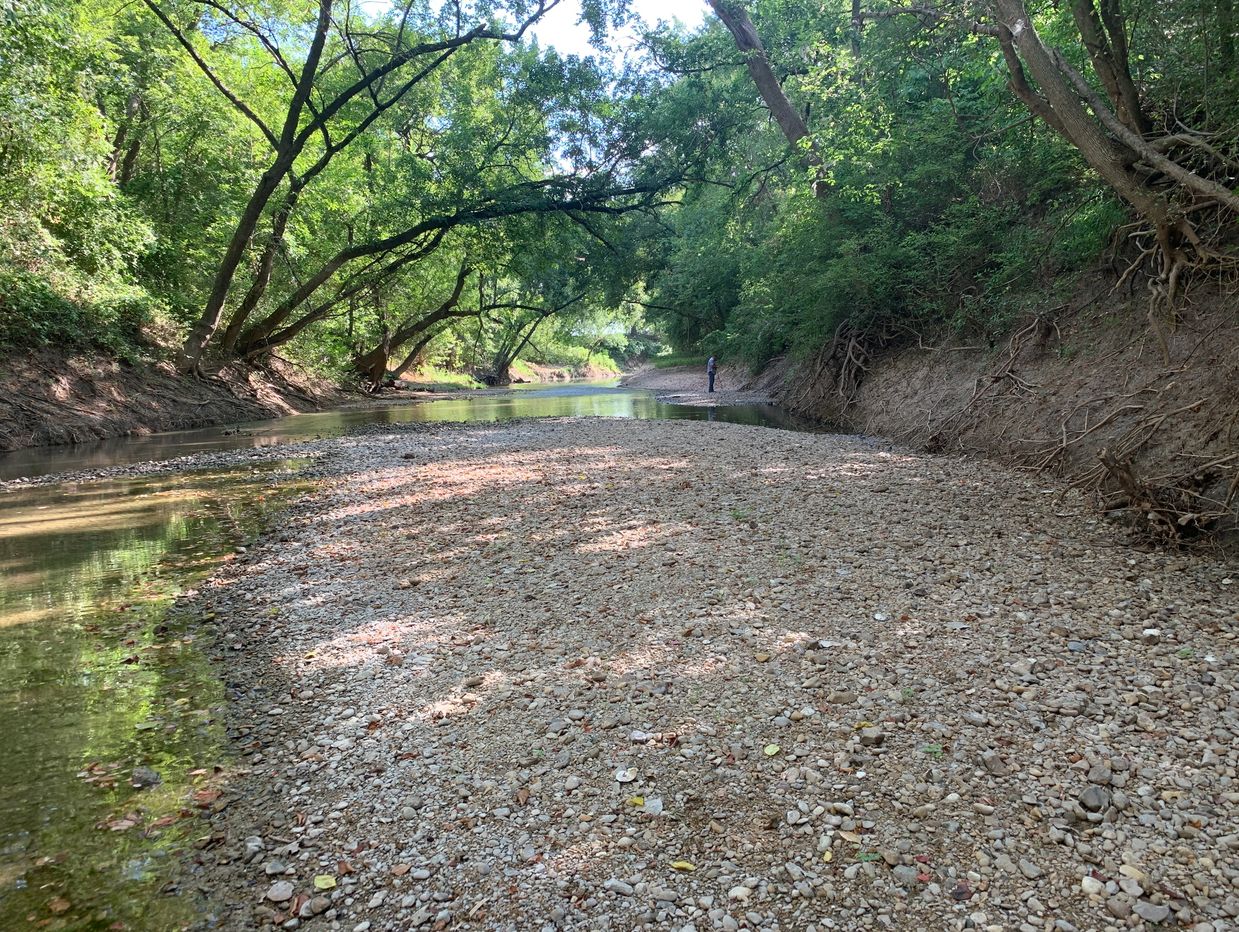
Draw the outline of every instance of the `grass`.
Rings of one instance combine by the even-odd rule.
[[[485,387],[481,383],[466,374],[442,369],[434,366],[426,366],[405,378],[411,388],[415,390],[433,390],[437,391],[473,389]]]
[[[704,356],[683,354],[670,354],[666,355],[653,357],[650,361],[655,368],[660,369],[684,366],[690,366],[705,367],[708,357]]]

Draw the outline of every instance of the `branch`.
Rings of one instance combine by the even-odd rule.
[[[235,108],[253,122],[261,131],[273,148],[279,148],[279,140],[258,114],[254,111],[217,76],[183,33],[162,10],[154,0],[142,0],[145,4],[174,36],[178,42],[188,53],[199,68],[218,90],[232,103]]]
[[[1149,142],[1126,126],[1114,115],[1084,78],[1065,58],[1057,49],[1049,49],[1055,63],[1087,103],[1101,122],[1113,135],[1139,155],[1141,159],[1192,190],[1215,199],[1239,214],[1239,196],[1223,185],[1198,175],[1160,153]]]

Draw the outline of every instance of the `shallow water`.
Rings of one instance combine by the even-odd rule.
[[[305,487],[290,460],[229,469],[11,488],[0,492],[0,719],[5,746],[0,758],[0,928],[171,930],[203,918],[176,885],[181,853],[210,833],[201,814],[214,803],[213,783],[228,754],[220,719],[224,689],[200,645],[211,633],[204,620],[168,611],[175,597],[198,583]],[[612,383],[572,383],[475,397],[308,414],[238,425],[27,451],[0,456],[0,479],[173,458],[197,452],[248,448],[339,435],[359,425],[435,421],[493,421],[521,417],[584,415],[714,420],[795,429],[816,428],[770,405],[706,408],[662,404],[646,392],[619,389]],[[159,774],[156,786],[134,787],[135,767]],[[139,769],[139,783],[153,778]]]
[[[218,716],[224,697],[221,682],[195,641],[203,634],[201,621],[168,612],[173,597],[203,578],[298,490],[293,464],[285,462],[230,470],[27,488],[0,494],[0,717],[5,745],[0,767],[0,928],[174,929],[189,921],[191,904],[163,889],[175,876],[175,853],[207,829],[199,815],[212,801],[213,769],[224,761],[225,742]],[[139,790],[130,784],[137,766],[157,772],[160,783]]]
[[[659,403],[649,392],[616,387],[614,382],[574,382],[557,385],[515,386],[511,393],[422,402],[409,402],[298,415],[227,426],[114,439],[70,446],[37,448],[0,455],[0,480],[172,458],[202,452],[258,447],[341,435],[360,425],[417,422],[495,421],[522,417],[605,416],[650,419],[667,418],[716,421],[802,430],[821,429],[773,405],[744,405],[713,408]]]

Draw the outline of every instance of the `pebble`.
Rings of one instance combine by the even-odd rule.
[[[1239,912],[1228,855],[1239,851],[1236,608],[1219,564],[1206,554],[1151,552],[1125,547],[1074,491],[978,461],[915,455],[871,440],[708,423],[598,420],[455,426],[390,425],[309,447],[322,453],[319,488],[266,538],[187,598],[197,618],[212,611],[230,703],[222,718],[249,771],[229,786],[227,807],[204,814],[225,842],[198,852],[211,883],[242,901],[266,889],[261,922],[328,928],[485,928],[808,929],[878,932],[903,928],[1104,929],[1143,923],[1224,929]],[[308,900],[320,872],[339,885]]]

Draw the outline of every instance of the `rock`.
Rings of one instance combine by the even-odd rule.
[[[878,727],[865,727],[860,732],[860,740],[862,745],[867,746],[880,746],[885,740],[886,736],[882,729]]]
[[[288,901],[293,897],[295,890],[293,883],[286,881],[278,881],[271,885],[266,894],[266,898],[272,902],[277,903],[282,903]]]
[[[1079,804],[1084,810],[1095,813],[1103,811],[1109,807],[1111,800],[1111,795],[1109,791],[1098,786],[1089,786],[1078,798]]]
[[[162,781],[161,775],[156,771],[148,767],[141,766],[135,768],[132,772],[130,780],[131,785],[138,788],[148,788],[160,784]]]
[[[1083,892],[1089,895],[1100,895],[1104,893],[1105,889],[1105,885],[1100,881],[1090,875],[1083,877],[1080,885]]]
[[[610,878],[603,884],[603,888],[609,892],[617,894],[621,896],[629,896],[633,895],[634,889],[632,885],[614,878]]]
[[[855,692],[844,690],[832,690],[828,695],[826,700],[829,704],[842,705],[849,705],[854,704],[857,700],[857,696]]]
[[[1037,879],[1043,875],[1042,869],[1032,862],[1026,859],[1019,859],[1018,864],[1019,872],[1025,877],[1031,880]]]
[[[1103,763],[1097,763],[1090,768],[1087,777],[1090,783],[1101,785],[1107,785],[1111,782],[1112,776],[1112,772],[1110,767]]]
[[[1171,911],[1168,906],[1160,904],[1154,904],[1146,900],[1138,900],[1134,905],[1133,910],[1137,916],[1146,921],[1155,924],[1164,922],[1169,918]]]
[[[303,903],[297,915],[303,919],[308,919],[325,913],[331,906],[330,900],[325,896],[321,895],[317,895]]]
[[[892,873],[897,883],[906,888],[911,888],[918,883],[919,871],[914,867],[907,865],[899,865],[892,868]]]
[[[997,751],[993,750],[989,750],[982,753],[981,759],[982,766],[991,774],[995,776],[1006,776],[1011,774],[1011,769]]]

